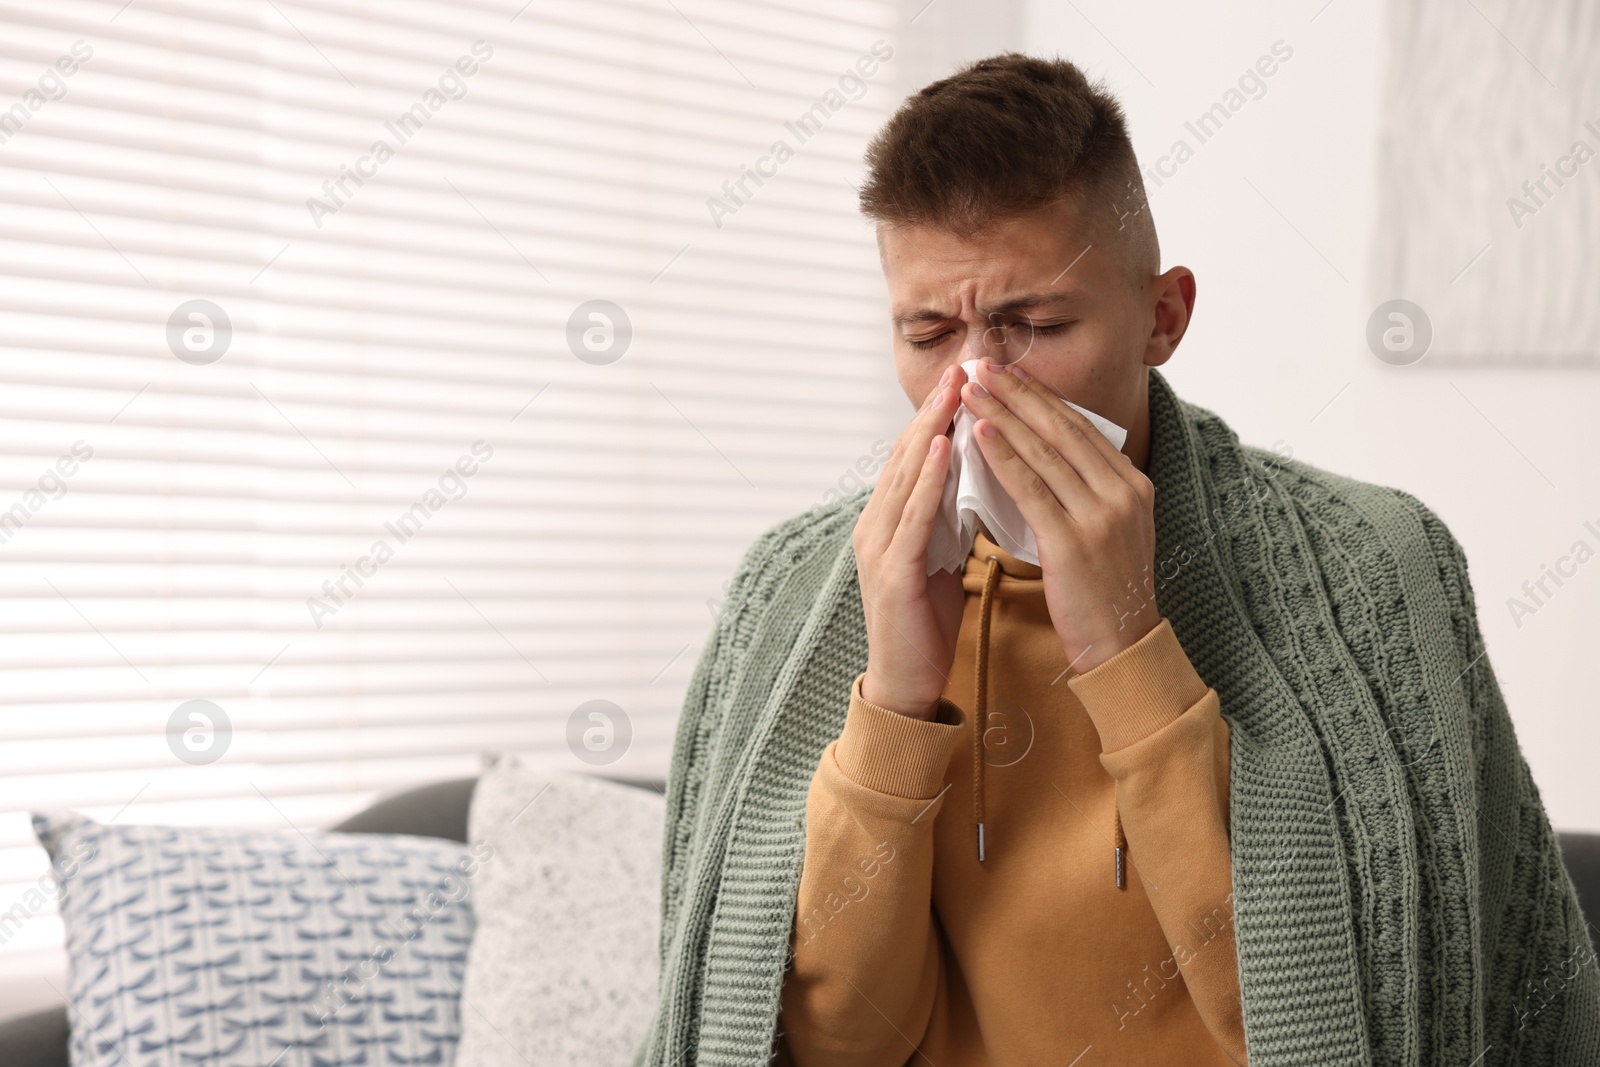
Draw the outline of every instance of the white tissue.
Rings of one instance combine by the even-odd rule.
[[[1037,566],[1039,562],[1034,534],[988,464],[974,438],[973,427],[977,418],[963,404],[955,411],[950,464],[928,549],[928,573],[959,570],[974,544],[979,518],[997,544],[1016,558]],[[1089,420],[1120,451],[1127,437],[1125,429],[1093,412],[1062,399]],[[976,358],[961,363],[969,380],[976,380]]]

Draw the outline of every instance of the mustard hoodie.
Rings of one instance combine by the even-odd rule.
[[[1199,678],[1165,619],[1133,645],[1081,675],[1071,671],[1047,613],[1041,569],[1007,553],[980,530],[962,575],[966,597],[954,664],[934,718],[917,720],[865,702],[856,676],[842,735],[823,750],[807,799],[806,846],[779,1023],[777,1062],[802,1067],[1093,1065],[1243,1065],[1246,1059],[1235,947],[1228,828],[1228,732],[1215,692]]]

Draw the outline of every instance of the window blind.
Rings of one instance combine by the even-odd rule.
[[[54,965],[61,929],[37,892],[47,868],[26,813],[71,807],[101,819],[318,828],[395,787],[477,772],[479,752],[510,748],[539,764],[636,776],[664,775],[684,688],[736,560],[760,529],[870,479],[887,451],[877,432],[892,401],[883,294],[871,233],[854,208],[862,147],[890,110],[897,5],[869,0],[386,0],[59,0],[48,5],[0,2],[0,964],[0,974]]]

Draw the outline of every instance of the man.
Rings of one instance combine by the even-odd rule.
[[[910,97],[870,145],[862,208],[877,224],[900,382],[917,409],[874,488],[775,525],[746,553],[689,688],[669,776],[659,1009],[635,1063],[848,1065],[1177,1064],[1600,1064],[1600,978],[1577,901],[1485,655],[1462,551],[1439,519],[1416,498],[1242,444],[1216,415],[1178,399],[1160,373],[1191,321],[1196,282],[1183,266],[1160,272],[1157,238],[1119,105],[1070,64],[1009,54],[978,62]],[[978,448],[1036,536],[1038,564],[1016,557],[981,528],[962,571],[928,570],[928,547],[949,466],[951,421],[962,404],[974,414]],[[1064,398],[1129,430],[1120,451]]]

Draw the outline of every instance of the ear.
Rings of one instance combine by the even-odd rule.
[[[1192,315],[1196,296],[1196,280],[1192,271],[1182,266],[1174,266],[1164,273],[1153,278],[1151,288],[1155,295],[1151,318],[1152,324],[1144,358],[1144,365],[1153,367],[1162,365],[1170,359],[1186,331]]]

